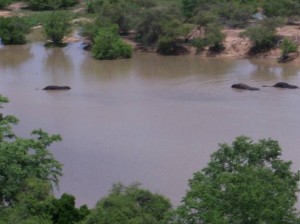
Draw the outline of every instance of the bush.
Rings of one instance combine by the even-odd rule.
[[[36,11],[46,10],[50,10],[62,8],[69,7],[74,5],[78,3],[78,0],[27,0],[29,8]]]
[[[71,15],[63,11],[54,11],[54,12],[50,14],[43,25],[46,37],[50,39],[51,40],[53,45],[59,46],[62,45],[62,41],[63,37],[71,32],[71,26],[70,22],[71,18]]]
[[[219,24],[211,23],[207,23],[205,29],[205,36],[202,38],[196,38],[192,41],[192,45],[196,47],[198,52],[202,50],[207,46],[209,46],[209,50],[213,52],[217,53],[223,50],[224,49],[223,42],[225,38],[225,34],[221,32],[221,26],[217,25]]]
[[[286,55],[290,53],[297,52],[298,48],[298,45],[292,41],[286,38],[285,39],[284,38],[280,44],[280,48],[282,52],[282,55]]]
[[[196,47],[197,51],[197,53],[201,52],[208,44],[205,38],[196,38],[194,39],[193,39],[191,43],[192,45],[192,46]]]
[[[25,35],[29,33],[30,30],[29,27],[23,19],[19,17],[11,17],[5,18],[1,17],[0,20],[0,36],[3,43],[8,45],[9,44],[25,44],[26,40]]]
[[[89,0],[87,3],[87,13],[97,13],[98,18],[108,20],[112,24],[117,24],[120,32],[124,33],[128,33],[129,30],[133,28],[134,25],[137,21],[141,13],[144,9],[152,7],[156,5],[155,0],[138,0],[140,1],[132,0]]]
[[[0,9],[2,9],[9,5],[12,1],[13,0],[0,0]]]
[[[297,201],[298,183],[300,178],[300,173],[292,171],[292,161],[285,161],[280,158],[281,154],[281,149],[277,141],[270,139],[263,139],[256,143],[249,138],[243,136],[237,138],[231,145],[225,144],[221,144],[219,150],[211,155],[211,159],[207,166],[202,170],[195,173],[193,177],[189,182],[189,188],[181,206],[177,209],[177,213],[173,216],[169,223],[175,224],[190,223],[205,223],[218,224],[220,223],[245,224],[272,223],[277,224],[289,223],[294,224],[299,223],[299,215],[295,210],[294,206]]]
[[[100,28],[97,35],[95,39],[95,43],[92,46],[92,53],[95,58],[103,60],[104,59],[109,59],[130,58],[132,55],[132,50],[131,46],[123,42],[120,37],[118,33],[118,27],[115,25],[111,25],[111,26]]]
[[[137,26],[137,40],[143,44],[147,46],[150,46],[154,44],[158,41],[159,37],[162,33],[162,22],[166,19],[166,15],[164,11],[160,9],[151,9],[144,12]]]
[[[277,38],[275,33],[275,29],[270,29],[272,28],[268,27],[262,25],[258,25],[256,26],[252,26],[246,29],[246,31],[240,35],[248,37],[253,43],[254,45],[251,50],[252,50],[253,53],[257,53],[262,52],[271,48],[275,45]]]
[[[158,43],[157,52],[163,55],[173,55],[178,54],[181,48],[178,44],[176,40],[176,39],[169,37],[160,37]]]
[[[170,211],[171,207],[169,200],[162,196],[140,188],[140,186],[135,184],[127,187],[120,184],[115,184],[111,192],[107,197],[103,198],[97,203],[96,207],[83,223],[84,224],[128,224],[158,224],[163,223],[164,218],[166,213]]]

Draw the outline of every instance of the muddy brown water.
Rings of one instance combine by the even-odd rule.
[[[127,184],[137,181],[141,182],[143,187],[165,195],[175,204],[179,203],[187,188],[187,182],[194,172],[204,167],[209,160],[209,155],[218,148],[218,143],[233,141],[236,136],[247,135],[256,140],[269,137],[279,140],[283,150],[283,158],[293,160],[293,169],[300,169],[299,153],[300,135],[300,90],[287,90],[272,88],[262,88],[261,85],[271,85],[279,81],[284,81],[300,86],[300,65],[280,65],[272,60],[241,60],[210,58],[202,58],[198,56],[163,57],[152,53],[136,53],[132,59],[109,61],[99,61],[92,59],[89,53],[83,51],[80,43],[71,44],[63,49],[45,49],[39,37],[35,37],[34,42],[21,46],[5,46],[0,49],[0,92],[10,98],[11,102],[1,111],[14,114],[22,121],[15,129],[19,135],[27,137],[32,129],[41,128],[51,133],[62,134],[63,142],[54,144],[51,149],[57,159],[64,164],[59,193],[67,192],[76,195],[78,206],[85,203],[92,207],[102,197],[108,193],[113,183],[120,181]],[[229,87],[235,82],[243,82],[254,87],[261,87],[261,91],[244,91],[234,90]],[[50,92],[39,90],[49,84],[58,85],[67,85],[71,87],[71,91]]]

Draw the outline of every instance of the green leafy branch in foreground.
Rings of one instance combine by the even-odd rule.
[[[40,180],[48,181],[53,187],[58,187],[58,179],[62,174],[62,163],[61,165],[46,148],[53,143],[61,140],[60,135],[50,135],[42,130],[40,129],[32,131],[32,138],[27,139],[16,136],[12,129],[12,125],[17,124],[18,123],[18,119],[11,115],[5,116],[1,115],[0,124],[0,207],[11,205],[17,202],[17,196],[22,190],[25,185],[28,178],[36,178]],[[0,105],[9,101],[6,97],[0,96]]]
[[[297,200],[298,184],[300,177],[300,173],[291,171],[291,161],[284,161],[278,157],[281,156],[281,149],[277,141],[269,139],[264,139],[254,143],[250,138],[242,136],[237,138],[231,145],[225,144],[221,144],[219,150],[211,155],[211,160],[205,168],[195,173],[193,178],[189,182],[189,189],[183,200],[183,204],[176,210],[169,223],[213,223],[244,224],[271,223],[275,224],[292,223],[299,223],[300,219],[294,206]]]

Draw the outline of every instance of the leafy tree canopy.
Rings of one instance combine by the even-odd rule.
[[[39,180],[48,182],[53,187],[58,185],[58,179],[61,174],[62,166],[47,149],[53,142],[60,141],[61,137],[58,135],[50,135],[42,130],[41,129],[35,130],[32,133],[33,137],[28,139],[16,136],[12,129],[12,125],[18,123],[18,119],[11,115],[3,116],[1,113],[0,120],[0,208],[13,205],[18,202],[18,196],[28,185],[28,179],[36,178]],[[8,102],[7,98],[0,96],[0,104]]]
[[[171,206],[169,200],[160,195],[151,193],[150,191],[139,188],[139,184],[135,184],[127,187],[121,184],[117,184],[113,186],[110,194],[106,197],[102,199],[97,203],[96,208],[92,212],[90,216],[88,216],[84,224],[107,224],[105,223],[121,224],[125,223],[132,224],[157,224],[161,222],[164,218],[166,213],[170,210]]]
[[[50,39],[53,45],[59,46],[63,46],[62,41],[64,36],[70,33],[71,31],[71,26],[70,22],[72,17],[70,16],[72,15],[64,11],[53,11],[47,18],[44,23],[43,26],[46,37]]]
[[[111,25],[109,26],[100,28],[97,35],[95,39],[95,43],[93,44],[92,49],[93,56],[97,59],[102,59],[100,60],[107,59],[130,58],[132,54],[132,50],[131,46],[124,42],[123,42],[118,33],[118,26],[116,25]]]
[[[296,194],[298,191],[298,183],[300,176],[300,172],[293,172],[291,168],[292,163],[279,158],[281,154],[281,149],[277,141],[269,139],[264,139],[254,143],[250,138],[244,137],[238,137],[231,145],[221,144],[219,150],[211,155],[211,160],[205,169],[195,173],[193,178],[189,182],[189,189],[183,200],[183,204],[178,208],[170,223],[211,223],[246,224],[269,223],[279,224],[288,223],[299,223],[299,218],[295,211],[294,205],[297,199]]]
[[[15,17],[10,17],[6,18],[0,17],[0,35],[1,41],[5,44],[25,44],[26,40],[25,35],[29,33],[30,30],[28,25],[22,18],[14,16]]]

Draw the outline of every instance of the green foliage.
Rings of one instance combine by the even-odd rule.
[[[252,52],[256,53],[257,52],[262,52],[271,48],[275,45],[277,39],[275,31],[275,28],[274,28],[270,26],[259,25],[255,26],[252,26],[247,28],[245,32],[240,35],[248,37],[251,41],[252,41],[254,45],[252,49]]]
[[[11,2],[12,4],[12,0],[0,0],[0,9],[2,9],[9,5]]]
[[[294,206],[297,200],[296,194],[298,191],[298,182],[300,178],[300,173],[291,171],[291,161],[285,161],[279,158],[281,154],[281,149],[277,141],[269,139],[263,139],[256,143],[246,137],[238,137],[231,145],[221,144],[219,150],[211,155],[211,159],[206,168],[195,173],[193,178],[189,182],[189,189],[183,200],[183,203],[172,217],[169,223],[223,223],[238,224],[243,223],[247,224],[268,223],[278,224],[289,223],[299,223],[299,218],[295,210]]]
[[[287,17],[289,21],[293,21],[295,17],[300,15],[300,2],[297,0],[272,0],[274,1],[266,0],[212,0],[208,1],[204,0],[181,0],[182,4],[182,12],[186,19],[190,21],[195,17],[199,17],[197,15],[199,11],[213,14],[216,14],[218,18],[218,21],[227,26],[234,27],[246,27],[253,14],[259,9],[263,9],[264,13],[271,18],[280,16]],[[209,22],[215,22],[214,20]]]
[[[225,35],[221,30],[221,26],[219,24],[211,23],[206,23],[204,28],[205,32],[204,37],[200,38],[196,38],[192,40],[192,46],[196,47],[198,52],[202,51],[204,48],[208,46],[210,51],[217,53],[218,53],[224,49],[223,44],[223,42],[226,36]]]
[[[26,40],[25,35],[30,31],[29,27],[22,18],[18,17],[10,17],[6,18],[0,17],[0,36],[3,43],[7,45],[10,44],[25,44]]]
[[[120,32],[124,33],[128,33],[129,30],[133,28],[134,24],[138,21],[136,21],[139,17],[142,11],[147,8],[154,7],[156,4],[155,0],[144,0],[140,1],[132,0],[89,0],[87,3],[87,11],[90,13],[95,13],[100,20],[105,20],[112,24],[117,24]]]
[[[182,12],[185,17],[190,18],[194,15],[198,8],[202,8],[203,10],[207,10],[208,7],[212,4],[214,4],[214,2],[213,0],[209,1],[203,0],[182,0]]]
[[[229,2],[220,3],[216,6],[216,10],[219,14],[220,20],[223,24],[227,26],[236,28],[237,27],[245,27],[248,23],[251,18],[251,17],[255,11],[255,7],[252,5],[247,4],[238,2],[236,1],[233,1]]]
[[[59,46],[63,45],[62,44],[63,37],[71,32],[71,26],[70,22],[71,18],[71,15],[63,11],[53,11],[55,12],[51,13],[44,23],[43,26],[45,33],[46,37],[50,39],[53,45]]]
[[[28,6],[31,10],[39,11],[46,10],[57,10],[55,9],[70,7],[78,3],[78,0],[27,0]]]
[[[197,51],[197,53],[201,52],[207,45],[207,42],[205,38],[197,38],[193,39],[191,43],[192,45],[192,46],[196,47]]]
[[[282,52],[282,55],[286,55],[293,52],[297,52],[298,48],[298,45],[294,42],[286,38],[285,39],[284,38],[280,44],[280,48]]]
[[[22,17],[26,23],[30,27],[32,27],[44,24],[45,22],[52,12],[48,11],[44,11],[40,12],[32,12],[27,15],[23,17]]]
[[[200,26],[201,27],[205,27],[210,23],[217,23],[218,21],[218,14],[211,11],[204,11],[200,10],[202,11],[198,11],[196,15],[192,18],[193,23]]]
[[[104,27],[107,27],[112,25],[110,21],[108,19],[104,19],[101,17],[95,17],[88,19],[88,20],[81,23],[80,26],[81,27],[80,31],[80,35],[86,39],[91,45],[95,43],[95,39],[97,35],[99,30]]]
[[[118,33],[118,28],[116,25],[112,25],[112,26],[100,28],[97,35],[95,39],[95,43],[92,46],[92,50],[93,56],[97,59],[103,60],[104,59],[111,59],[130,58],[132,55],[132,50],[131,46],[123,42]]]
[[[143,44],[147,46],[149,46],[155,44],[158,40],[163,31],[163,24],[164,22],[169,20],[169,18],[167,14],[163,9],[159,9],[155,8],[156,9],[150,9],[144,12],[141,17],[136,29],[137,31],[137,40]]]
[[[160,37],[158,43],[157,52],[163,55],[174,55],[179,53],[178,51],[181,49],[176,40],[173,38],[165,36],[161,36],[163,37]]]
[[[150,191],[142,189],[137,184],[126,187],[121,184],[113,185],[113,188],[108,196],[102,199],[97,203],[96,207],[83,223],[86,224],[107,224],[105,223],[121,224],[125,223],[132,224],[159,224],[164,219],[165,215],[171,208],[170,202],[167,199],[160,195],[151,193]]]
[[[158,52],[165,54],[169,54],[172,52],[177,52],[180,42],[179,38],[187,34],[190,29],[181,22],[180,16],[175,16],[178,14],[172,14],[168,9],[164,8],[152,8],[144,11],[138,24],[136,29],[137,31],[137,40],[145,46],[154,46],[158,41]]]
[[[165,21],[162,25],[162,31],[160,35],[159,36],[157,47],[157,52],[163,55],[176,55],[182,53],[184,53],[186,50],[182,47],[180,43],[182,41],[177,37],[184,36],[188,33],[189,29],[189,28],[184,26],[181,21],[178,20],[173,18],[168,21]]]
[[[17,119],[10,115],[3,116],[0,120],[0,206],[4,207],[7,205],[12,205],[17,202],[19,193],[23,191],[26,186],[28,186],[28,178],[36,178],[40,180],[47,181],[53,186],[58,186],[58,177],[61,176],[61,168],[62,166],[47,149],[53,142],[60,141],[61,139],[59,135],[50,135],[40,129],[32,131],[33,138],[25,139],[26,138],[17,137],[12,130],[12,125],[18,123]],[[8,102],[6,98],[0,97],[0,103]]]
[[[20,192],[18,192],[17,199],[13,206],[7,207],[0,209],[0,213],[1,219],[0,224],[8,223],[29,224],[36,224],[40,223],[45,224],[52,224],[51,217],[49,213],[53,209],[52,204],[53,197],[51,193],[51,186],[48,181],[43,180],[36,178],[28,178],[25,182],[24,186]]]
[[[53,224],[71,224],[76,223],[81,221],[89,214],[89,210],[86,205],[81,207],[78,210],[75,206],[75,197],[66,193],[62,195],[60,199],[56,199],[53,201],[53,205],[54,209],[53,208],[52,216]]]
[[[218,24],[210,23],[208,24],[207,24],[205,36],[206,42],[209,47],[210,45],[210,50],[216,52],[218,52],[222,50],[223,49],[223,45],[222,43],[226,37],[224,33],[222,33],[221,28]]]

